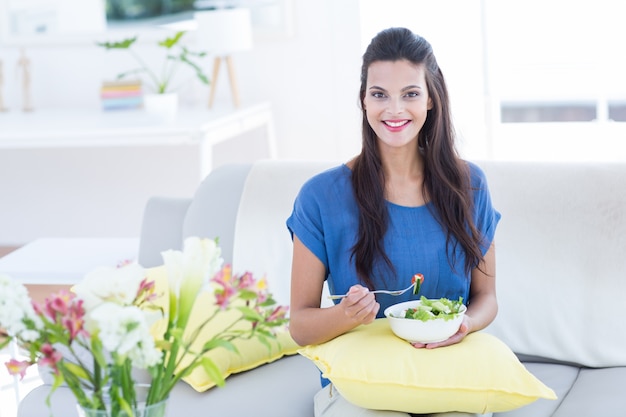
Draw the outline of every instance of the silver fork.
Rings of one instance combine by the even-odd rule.
[[[370,292],[373,293],[381,293],[388,294],[394,296],[398,296],[403,294],[414,287],[415,284],[411,284],[411,285],[404,289],[400,290],[375,290]],[[332,300],[336,299],[340,299],[345,297],[349,294],[345,294],[341,295],[330,295],[328,298]]]

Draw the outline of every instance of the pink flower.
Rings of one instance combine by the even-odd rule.
[[[115,266],[118,268],[122,268],[133,263],[133,260],[131,259],[125,259],[120,261],[119,261],[117,265]]]
[[[73,305],[68,315],[62,318],[61,317],[61,322],[64,327],[69,331],[69,339],[70,343],[79,335],[88,336],[88,332],[84,328],[85,322],[84,317],[85,313],[82,307],[82,299],[79,302]]]
[[[137,293],[136,300],[141,300],[142,296],[143,298],[142,302],[149,302],[154,301],[157,297],[155,283],[155,281],[149,281],[145,277],[141,282],[138,289]]]
[[[285,318],[288,310],[288,306],[277,306],[273,311],[268,317],[266,320],[267,322],[271,322],[279,320]]]
[[[268,294],[267,281],[265,277],[264,277],[262,278],[256,282],[255,287],[256,292],[257,296],[257,302],[261,304],[268,300]]]
[[[231,298],[237,294],[237,290],[234,285],[232,274],[232,269],[230,265],[226,265],[215,275],[212,280],[223,288],[215,290],[216,303],[220,308],[224,309],[228,307]]]
[[[65,290],[62,290],[46,299],[45,314],[50,317],[53,322],[60,324],[68,330],[70,343],[79,335],[89,336],[84,328],[85,322],[85,310],[82,299],[77,299],[76,295]],[[42,310],[39,306],[37,310]]]
[[[219,290],[215,290],[216,303],[219,307],[223,309],[227,308],[232,297],[237,294],[236,288],[229,286]]]
[[[52,295],[52,297],[46,299],[45,304],[45,310],[47,315],[54,321],[56,321],[58,315],[65,316],[69,309],[69,305],[71,301],[75,296],[75,295],[66,290],[62,290],[57,293]]]
[[[224,287],[232,286],[232,268],[230,265],[226,265],[218,271],[212,279],[212,281]]]
[[[237,287],[240,289],[247,289],[251,287],[255,284],[255,281],[252,274],[250,272],[246,272],[238,278],[238,282]]]
[[[53,348],[52,344],[46,343],[42,345],[40,350],[44,357],[39,360],[39,364],[42,366],[47,366],[55,370],[55,372],[58,372],[57,363],[62,360],[62,354]]]
[[[36,315],[41,316],[42,316],[45,314],[44,309],[41,304],[37,303],[38,302],[31,301],[32,306]]]
[[[10,359],[5,365],[11,375],[20,375],[20,379],[23,379],[26,373],[27,368],[32,364],[28,361],[19,361],[15,359]]]

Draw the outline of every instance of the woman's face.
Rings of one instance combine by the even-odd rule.
[[[368,68],[365,96],[363,101],[368,122],[383,145],[396,148],[404,146],[417,140],[417,136],[424,124],[427,116],[427,111],[432,107],[425,81],[425,71],[423,65],[417,65],[405,60],[397,61],[374,61]]]

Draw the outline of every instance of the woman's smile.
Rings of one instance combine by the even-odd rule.
[[[393,132],[397,132],[401,131],[408,126],[411,122],[411,120],[407,119],[401,119],[399,120],[384,120],[383,123],[389,131]]]

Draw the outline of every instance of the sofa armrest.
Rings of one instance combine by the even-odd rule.
[[[146,268],[157,266],[162,264],[161,252],[170,249],[180,250],[182,248],[183,224],[188,209],[192,199],[181,198],[153,197],[148,200],[144,211],[141,228],[138,258],[138,263]]]

